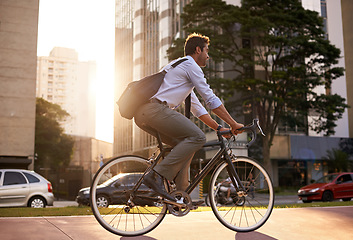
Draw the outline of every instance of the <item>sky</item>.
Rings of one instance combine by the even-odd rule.
[[[114,69],[115,9],[115,0],[40,0],[39,9],[38,39],[37,56],[49,56],[50,51],[55,47],[63,47],[75,49],[78,53],[79,61],[96,61],[97,67],[97,84],[96,88],[97,92],[96,127],[96,138],[102,140],[109,142],[113,142],[113,124],[114,98],[113,93]]]

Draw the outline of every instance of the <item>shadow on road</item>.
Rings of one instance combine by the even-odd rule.
[[[235,238],[237,240],[255,240],[253,239],[260,240],[277,240],[277,238],[274,238],[270,236],[254,231],[256,232],[240,233],[241,232],[236,233]]]
[[[157,239],[147,236],[138,236],[134,237],[121,237],[120,240],[157,240]]]

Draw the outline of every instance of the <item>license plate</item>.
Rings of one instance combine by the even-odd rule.
[[[302,200],[305,201],[307,200],[307,197],[302,197]]]

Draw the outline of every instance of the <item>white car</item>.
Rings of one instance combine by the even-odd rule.
[[[52,187],[50,182],[40,175],[32,171],[15,169],[0,169],[0,207],[24,207],[43,208],[47,206],[53,206],[54,198]]]

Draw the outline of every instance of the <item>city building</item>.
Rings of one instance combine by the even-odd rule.
[[[343,40],[343,44],[344,48],[341,54],[344,56],[345,71],[346,83],[345,82],[347,104],[351,107],[347,110],[348,124],[349,128],[348,130],[349,134],[349,138],[353,138],[353,107],[352,109],[353,103],[353,48],[352,44],[353,38],[353,27],[351,23],[353,22],[353,18],[352,14],[353,8],[353,2],[349,0],[341,0],[341,9],[342,11],[341,16],[342,22]],[[328,1],[330,5],[335,4],[330,1]],[[336,28],[333,25],[332,28]],[[335,8],[334,6],[331,7]]]
[[[112,143],[107,142],[89,137],[73,136],[74,140],[74,151],[69,166],[65,168],[47,172],[46,170],[40,170],[39,173],[47,178],[53,185],[54,194],[57,199],[75,200],[76,197],[79,190],[84,187],[90,187],[95,173],[97,172],[100,166],[112,157]]]
[[[61,47],[54,47],[48,56],[39,56],[37,62],[37,79],[36,96],[61,106],[61,108],[68,112],[70,115],[65,121],[61,123],[65,133],[71,135],[91,137],[95,138],[96,110],[96,96],[94,86],[96,79],[96,64],[94,61],[82,62],[78,60],[78,54],[75,50]]]
[[[38,22],[39,0],[25,0],[9,1],[1,0],[0,3],[0,100],[0,168],[25,168],[33,169],[35,125],[35,113],[36,101],[35,97],[36,79],[36,66]]]
[[[54,190],[58,197],[74,199],[80,188],[89,186],[94,174],[100,166],[112,156],[112,144],[107,142],[95,139],[95,117],[96,102],[94,85],[96,76],[96,63],[92,61],[80,62],[75,50],[55,47],[48,57],[37,57],[38,16],[39,0],[24,0],[10,1],[0,0],[0,132],[0,168],[34,169],[36,96],[57,104],[70,113],[71,118],[62,123],[66,133],[74,137],[75,141],[73,156],[69,168],[61,169],[48,175],[54,186]]]
[[[337,66],[345,68],[345,74],[333,82],[331,88],[331,94],[337,94],[346,99],[348,105],[352,106],[353,102],[353,93],[347,94],[353,89],[348,87],[353,85],[353,79],[350,66],[345,57],[349,58],[352,53],[352,49],[351,44],[344,44],[344,38],[347,38],[352,35],[352,28],[348,18],[352,15],[349,11],[352,7],[352,1],[340,0],[302,0],[302,4],[305,9],[307,9],[318,12],[324,19],[324,30],[326,31],[328,40],[334,45],[341,50],[341,54],[342,58],[338,62]],[[335,134],[331,137],[353,137],[353,116],[352,109],[348,108],[343,115],[343,117],[337,121],[337,127],[335,127]],[[322,136],[310,131],[309,135],[314,136]],[[325,88],[320,90],[324,92]]]
[[[94,88],[96,80],[96,63],[92,61],[83,62],[78,60],[78,53],[73,49],[58,47],[54,47],[48,56],[38,56],[37,65],[37,79],[36,96],[59,105],[71,115],[61,123],[65,134],[72,136],[75,142],[72,158],[67,168],[48,172],[44,170],[39,170],[43,175],[52,182],[57,198],[71,199],[74,200],[80,188],[90,186],[95,173],[104,162],[112,156],[112,144],[101,140],[95,139],[96,123],[96,93]]]

